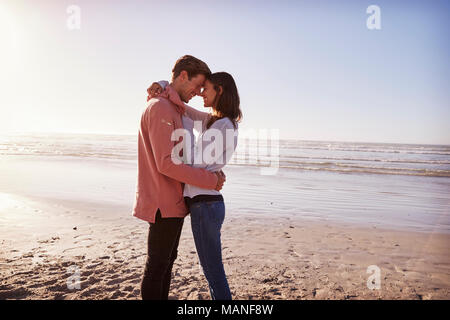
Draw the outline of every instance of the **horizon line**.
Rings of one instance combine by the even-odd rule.
[[[0,136],[3,135],[24,135],[29,134],[43,135],[47,134],[54,135],[58,134],[67,135],[99,135],[122,136],[137,136],[137,133],[122,133],[100,132],[75,132],[53,131],[18,131],[16,132],[0,132]],[[425,145],[442,146],[446,146],[450,147],[450,143],[446,144],[434,143],[415,143],[407,142],[409,143],[401,142],[383,142],[379,141],[375,142],[366,141],[334,140],[307,139],[294,138],[281,138],[278,140],[285,141],[300,141],[323,142],[336,142],[370,144],[393,144],[400,145],[398,144],[407,145]]]

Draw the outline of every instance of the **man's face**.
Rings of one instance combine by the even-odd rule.
[[[206,78],[203,74],[199,74],[195,76],[191,77],[191,79],[189,80],[186,72],[186,75],[183,82],[182,89],[180,95],[181,100],[186,103],[195,96],[200,94]]]

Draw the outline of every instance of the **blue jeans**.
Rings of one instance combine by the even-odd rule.
[[[221,229],[225,216],[225,206],[223,201],[211,201],[209,202],[195,202],[189,205],[191,216],[191,223],[193,235],[199,259],[209,286],[211,297],[214,300],[231,300],[231,293],[228,284],[222,260],[221,237]]]

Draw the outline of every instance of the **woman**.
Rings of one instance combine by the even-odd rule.
[[[231,75],[225,72],[218,72],[211,75],[205,82],[204,88],[201,94],[203,98],[205,107],[211,107],[211,113],[202,112],[186,105],[186,114],[182,117],[184,128],[188,130],[193,142],[193,130],[195,121],[200,132],[197,142],[190,151],[191,156],[186,159],[188,163],[195,167],[204,168],[213,172],[221,170],[231,158],[237,144],[238,123],[242,117],[238,92],[235,82]],[[191,226],[196,247],[200,262],[209,285],[212,300],[231,300],[231,295],[222,261],[221,236],[221,229],[225,216],[225,207],[223,197],[219,191],[203,189],[186,183],[184,190],[185,200],[191,214]],[[153,84],[148,90],[150,97],[156,96],[169,83],[161,81]],[[214,149],[214,153],[208,152]]]

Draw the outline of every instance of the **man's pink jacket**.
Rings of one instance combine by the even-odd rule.
[[[181,117],[185,111],[185,107],[177,92],[169,85],[161,96],[149,100],[147,109],[142,113],[138,142],[138,174],[133,215],[138,218],[149,222],[154,223],[157,210],[160,209],[162,218],[175,217],[185,217],[188,213],[183,196],[183,188],[185,182],[206,189],[212,189],[216,187],[218,178],[215,174],[204,169],[196,168],[183,164],[174,164],[171,156],[173,147],[182,141],[171,141],[172,131],[183,128]]]

